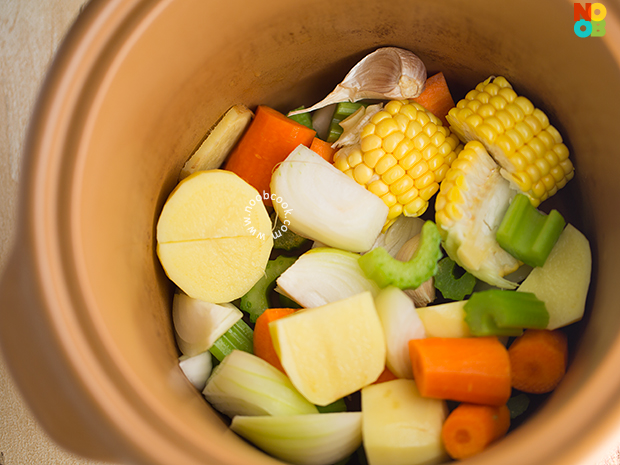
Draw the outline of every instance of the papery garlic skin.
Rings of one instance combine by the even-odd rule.
[[[383,47],[369,54],[354,66],[336,88],[320,102],[308,108],[290,112],[289,116],[316,110],[331,104],[346,101],[354,102],[364,99],[412,99],[418,97],[424,89],[427,76],[426,67],[420,58],[410,51],[395,47]]]

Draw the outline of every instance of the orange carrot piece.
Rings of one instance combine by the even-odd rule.
[[[468,458],[481,452],[493,442],[505,436],[510,426],[510,414],[507,405],[495,406],[462,403],[451,412],[445,421],[442,428],[442,439],[445,449],[452,458],[458,460]]]
[[[386,366],[383,371],[378,378],[373,384],[377,384],[393,380],[398,379],[397,376],[392,373]]]
[[[284,373],[285,371],[281,364],[273,345],[269,329],[269,323],[276,320],[287,316],[294,313],[295,309],[285,308],[271,308],[264,311],[257,319],[255,325],[253,339],[253,351],[255,355],[270,363]]]
[[[427,78],[424,91],[418,97],[413,100],[423,106],[437,117],[441,119],[444,125],[448,125],[447,121],[445,117],[450,109],[454,107],[455,104],[442,71],[430,77]]]
[[[552,391],[560,382],[566,371],[568,355],[568,344],[567,337],[561,330],[540,330],[528,329],[512,343],[508,350],[511,365],[512,379],[512,386],[516,389],[527,393],[540,394]]]
[[[269,195],[272,172],[278,163],[282,162],[298,145],[302,144],[309,147],[316,133],[314,130],[300,124],[281,113],[267,106],[258,106],[253,120],[247,130],[229,156],[224,169],[234,172],[251,185],[256,188],[267,205],[272,205]]]
[[[333,157],[337,150],[332,148],[332,144],[315,137],[312,141],[310,148],[312,150],[323,158],[330,163],[334,162],[333,161]]]
[[[507,350],[496,337],[450,338],[432,338],[409,340],[409,348],[415,382],[422,396],[456,401],[498,406],[506,403],[511,393],[511,385],[510,364]]]

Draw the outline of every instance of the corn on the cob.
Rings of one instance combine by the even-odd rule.
[[[387,228],[401,213],[407,216],[420,216],[427,209],[429,199],[438,191],[440,183],[462,147],[457,137],[436,117],[419,104],[405,100],[392,100],[385,105],[384,109],[375,114],[361,130],[359,143],[343,147],[334,155],[334,165],[339,169],[382,199],[390,209],[386,224]]]
[[[452,130],[464,141],[477,140],[481,141],[489,153],[501,167],[501,174],[514,186],[527,195],[534,206],[553,195],[573,177],[574,169],[569,157],[569,152],[558,131],[552,126],[544,112],[534,106],[527,98],[517,95],[508,81],[502,76],[489,78],[479,84],[451,109],[446,117]]]
[[[446,174],[435,202],[436,220],[445,249],[450,258],[479,279],[501,288],[515,288],[515,284],[502,277],[516,270],[521,264],[507,252],[501,248],[496,239],[496,232],[512,198],[517,193],[500,174],[500,168],[479,141],[473,141],[467,143]]]

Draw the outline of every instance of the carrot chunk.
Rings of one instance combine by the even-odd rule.
[[[310,148],[312,150],[323,158],[330,163],[333,163],[333,156],[337,150],[332,147],[332,144],[316,137],[312,141]]]
[[[540,394],[552,391],[560,382],[566,371],[568,355],[568,344],[566,335],[559,330],[540,330],[528,329],[512,343],[508,350],[511,365],[512,379],[512,386],[516,389],[527,393]]]
[[[409,340],[409,348],[414,377],[421,395],[428,397],[480,404],[500,406],[506,403],[511,393],[510,363],[506,348],[494,337],[452,338],[433,338]]]
[[[373,384],[378,384],[389,381],[394,380],[399,378],[391,372],[386,366],[383,371],[378,378]]]
[[[253,340],[253,351],[255,355],[270,363],[284,373],[285,371],[281,364],[278,356],[274,348],[273,343],[269,329],[269,323],[292,314],[296,310],[289,308],[271,308],[264,311],[257,319],[255,324]]]
[[[301,144],[309,147],[316,133],[315,131],[298,123],[279,112],[267,106],[258,106],[255,116],[247,130],[228,158],[224,168],[235,173],[258,190],[266,205],[272,205],[269,195],[272,172],[277,164],[285,160],[292,150]]]
[[[505,404],[500,406],[493,406],[462,403],[450,413],[442,428],[442,439],[445,449],[452,458],[458,460],[468,458],[481,452],[494,441],[503,437],[508,431],[510,424],[510,415],[509,410]]]
[[[423,106],[441,120],[445,126],[449,126],[445,117],[450,109],[455,106],[453,98],[448,87],[443,73],[441,72],[427,78],[424,91],[417,97],[413,100]]]

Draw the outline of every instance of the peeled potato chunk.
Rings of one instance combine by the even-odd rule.
[[[354,296],[318,307],[300,310],[289,316],[270,323],[270,332],[274,343],[274,347],[287,374],[293,384],[302,395],[315,405],[324,406],[344,397],[375,381],[384,369],[386,358],[386,344],[382,326],[375,307],[372,295],[368,290]]]
[[[563,231],[543,266],[534,268],[518,289],[518,291],[534,293],[538,299],[543,301],[549,313],[549,322],[547,328],[551,330],[568,325],[581,319],[585,311],[586,299],[591,277],[592,260],[589,242],[586,237],[569,223]]]
[[[258,192],[234,173],[222,170],[197,171],[180,182],[171,194],[164,206],[157,225],[157,254],[168,277],[190,297],[214,303],[229,302],[244,295],[263,275],[273,244],[270,219]]]

